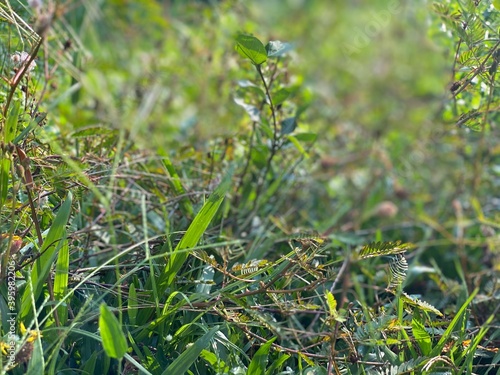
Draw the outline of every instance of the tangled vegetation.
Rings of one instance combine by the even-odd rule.
[[[320,1],[90,1],[6,0],[0,3],[0,280],[0,353],[2,374],[307,374],[496,374],[500,369],[500,156],[498,67],[500,60],[500,2],[484,0],[345,2],[333,5]]]

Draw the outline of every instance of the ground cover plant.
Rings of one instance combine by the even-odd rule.
[[[499,216],[500,154],[498,122],[499,2],[482,0],[344,2],[340,4],[318,1],[29,1],[6,0],[0,3],[0,237],[0,353],[2,374],[496,374],[500,369],[500,291]]]

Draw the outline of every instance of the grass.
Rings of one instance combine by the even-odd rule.
[[[307,2],[307,13],[293,2],[90,2],[45,3],[39,9],[13,0],[0,4],[1,61],[0,258],[1,372],[11,374],[67,373],[152,374],[495,374],[500,365],[498,218],[498,141],[496,80],[498,12],[493,5],[464,0],[430,6],[375,1],[362,10],[349,3],[329,7],[318,1]]]

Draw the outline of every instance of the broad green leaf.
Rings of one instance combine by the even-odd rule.
[[[190,366],[199,358],[200,354],[210,343],[213,337],[219,330],[221,326],[215,326],[207,332],[195,342],[186,349],[177,359],[173,361],[161,375],[170,375],[172,374],[181,375],[187,372]]]
[[[268,361],[268,355],[271,348],[272,344],[276,339],[276,337],[274,337],[268,341],[260,347],[254,356],[248,368],[247,375],[264,375],[267,367]]]
[[[493,4],[494,7],[498,10],[500,10],[500,0],[493,0],[492,4]]]
[[[204,349],[200,354],[200,358],[204,359],[206,361],[211,365],[213,370],[217,372],[219,374],[229,373],[230,369],[229,366],[214,353]]]
[[[65,296],[67,292],[68,283],[69,263],[69,247],[68,242],[69,241],[65,240],[59,251],[57,259],[55,276],[54,283],[54,296],[56,301],[62,300]],[[67,302],[71,299],[69,299],[57,308],[58,317],[62,325],[66,324],[68,311]]]
[[[22,297],[20,318],[23,319],[30,313],[32,307],[31,303],[32,299],[37,300],[42,291],[54,260],[58,250],[63,246],[66,235],[65,227],[68,221],[71,212],[72,196],[70,191],[67,198],[61,206],[40,249],[40,256],[35,262],[32,268],[31,277],[31,284],[28,283]]]
[[[275,106],[282,104],[290,95],[291,93],[289,89],[283,88],[279,90],[272,94],[272,99],[274,107]]]
[[[278,359],[273,361],[269,367],[266,372],[266,375],[272,375],[277,374],[279,370],[290,357],[290,355],[286,354],[282,354]]]
[[[217,212],[220,205],[224,199],[225,195],[231,186],[232,167],[220,184],[209,197],[190,225],[186,232],[168,259],[166,267],[161,277],[160,286],[160,295],[172,283],[180,269],[188,257],[192,248],[196,246],[205,231]]]
[[[20,101],[15,101],[13,105],[8,114],[4,129],[4,143],[7,144],[13,141],[15,137],[19,120],[20,108]]]
[[[104,303],[100,305],[99,328],[104,350],[109,357],[118,359],[123,357],[127,350],[127,342],[119,321]]]
[[[2,208],[7,198],[8,193],[9,189],[9,180],[11,164],[11,160],[9,155],[2,153],[0,161],[0,209]]]
[[[285,135],[293,133],[297,126],[297,121],[296,117],[291,117],[284,119],[281,123],[281,131],[282,135]]]
[[[267,59],[267,53],[266,49],[260,40],[253,36],[244,34],[240,34],[236,39],[236,44],[235,48],[238,53],[242,56],[249,59],[253,64],[258,65],[264,63]]]
[[[315,133],[298,133],[300,134],[295,134],[294,137],[298,140],[304,142],[315,142],[317,138],[317,134]]]
[[[421,316],[418,308],[415,307],[412,320],[412,331],[415,338],[423,354],[426,356],[431,352],[432,346],[431,338],[428,332],[425,330],[425,326]]]
[[[270,41],[266,46],[267,56],[270,57],[278,57],[282,56],[288,52],[293,49],[293,45],[289,43],[278,41]]]

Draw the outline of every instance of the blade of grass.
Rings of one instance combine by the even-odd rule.
[[[7,195],[9,190],[8,187],[9,187],[8,183],[9,179],[11,164],[10,156],[9,158],[3,151],[2,153],[0,163],[0,209],[2,208],[7,199]]]
[[[20,317],[22,319],[26,318],[31,312],[31,296],[33,293],[33,299],[36,301],[40,295],[46,280],[49,274],[50,269],[57,252],[63,245],[66,234],[65,227],[68,221],[71,210],[72,198],[70,191],[67,198],[61,206],[52,224],[40,250],[40,256],[34,263],[31,273],[32,284],[27,284],[27,286],[22,297]]]
[[[449,325],[439,341],[433,349],[429,356],[432,358],[440,355],[442,350],[447,342],[450,338],[456,325],[462,318],[465,313],[467,308],[479,290],[477,287],[461,307]]]
[[[192,248],[196,246],[205,231],[217,212],[224,198],[231,185],[232,168],[225,176],[220,184],[210,196],[192,222],[181,240],[168,260],[165,270],[160,277],[159,290],[161,296],[166,288],[171,285],[181,267],[187,259]]]
[[[54,296],[56,301],[62,300],[66,294],[68,285],[69,263],[69,247],[68,242],[66,239],[59,251],[56,266],[56,270],[54,282]],[[62,325],[66,324],[68,313],[68,308],[66,302],[57,308],[57,313],[59,318]]]
[[[264,375],[268,362],[268,358],[269,352],[271,348],[272,343],[277,339],[274,337],[268,341],[259,348],[253,358],[248,368],[247,375]]]
[[[102,340],[104,350],[109,357],[120,359],[124,356],[128,348],[126,339],[121,327],[121,325],[118,320],[103,302],[100,307],[99,328]]]
[[[138,311],[138,306],[137,295],[135,285],[134,283],[131,283],[129,289],[127,312],[129,320],[129,321],[132,326],[136,324],[136,319]]]
[[[19,119],[20,109],[20,101],[15,101],[8,115],[5,123],[4,132],[4,143],[7,144],[13,141],[15,137],[17,129]]]
[[[168,367],[162,374],[163,375],[176,374],[180,375],[186,373],[195,360],[198,359],[203,349],[207,347],[215,334],[220,330],[220,326],[215,326],[207,332],[189,347],[175,360]]]
[[[467,356],[460,370],[460,374],[466,373],[465,368],[472,369],[473,361],[476,355],[476,351],[479,345],[491,326],[491,324],[495,318],[495,316],[493,313],[482,326],[479,332],[473,340],[467,351]],[[471,371],[466,372],[469,374]]]

